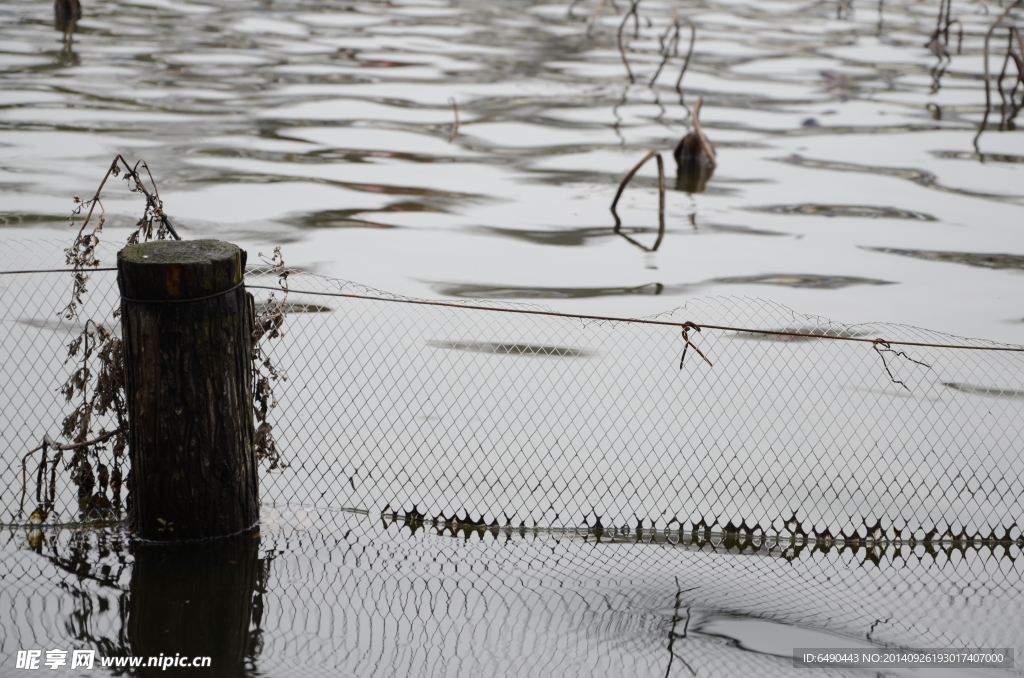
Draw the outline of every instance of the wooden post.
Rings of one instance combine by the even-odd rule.
[[[120,289],[131,468],[129,479],[129,518],[137,536],[147,540],[178,541],[219,537],[246,530],[258,522],[259,512],[251,372],[253,309],[243,283],[246,253],[234,245],[214,240],[158,241],[128,246],[118,253],[118,281]]]

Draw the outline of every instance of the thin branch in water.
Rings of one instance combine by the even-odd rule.
[[[682,22],[676,18],[659,40],[662,53],[662,59],[654,75],[649,82],[649,86],[653,87],[657,79],[671,56],[678,56],[678,47],[680,39],[680,31],[683,25],[690,28],[690,44],[675,86],[676,91],[681,94],[681,83],[687,69],[692,56],[696,32],[695,26],[689,22]],[[671,32],[673,37],[668,37]]]
[[[940,0],[940,6],[936,26],[925,46],[937,57],[938,61],[931,70],[932,78],[931,92],[935,94],[941,87],[941,79],[951,62],[951,56],[949,50],[949,39],[950,27],[954,22],[959,26],[957,54],[962,53],[963,25],[961,21],[953,18],[951,12],[952,0]]]
[[[985,103],[985,111],[977,132],[973,140],[973,145],[979,158],[983,158],[979,145],[980,137],[986,129],[989,115],[991,111],[991,88],[989,64],[990,48],[991,39],[996,29],[1010,13],[1014,9],[1020,6],[1024,0],[1016,0],[1007,7],[990,27],[986,33],[984,41],[983,59],[984,65]]]
[[[664,166],[663,160],[659,152],[651,151],[636,165],[629,172],[620,183],[610,208],[615,220],[614,232],[622,236],[645,251],[656,251],[660,245],[664,236],[665,228],[665,196],[666,192]],[[627,185],[646,162],[653,158],[656,159],[658,171],[659,189],[659,208],[658,215],[659,227],[658,236],[653,247],[648,248],[639,243],[621,231],[621,221],[616,208],[619,201]]]
[[[1002,83],[1006,76],[1007,71],[1011,58],[1013,43],[1013,33],[1012,29],[1008,34],[1008,47],[1000,73],[996,80],[997,89],[1001,98],[1001,117],[1005,120],[1007,105],[1007,97],[1003,87]],[[1012,89],[1011,91],[1011,107],[1012,105]],[[1016,82],[1014,88],[1016,90]]]
[[[648,85],[649,87],[653,87],[669,58],[672,51],[678,49],[679,29],[678,21],[674,21],[666,30],[664,34],[659,38],[659,46],[662,58],[657,68]],[[669,39],[669,34],[675,31],[673,37]]]
[[[626,52],[623,40],[623,32],[631,15],[636,19],[637,12],[637,8],[641,0],[632,0],[630,8],[625,15],[617,31],[617,43],[621,58],[626,68],[630,83],[635,83],[635,77],[632,71]],[[638,31],[638,19],[635,31]]]
[[[946,42],[948,45],[948,19],[951,8],[951,4],[952,0],[940,0],[940,3],[936,26],[933,37],[937,37],[945,31]],[[947,24],[944,26],[944,20]]]
[[[956,23],[958,26],[958,37],[957,54],[960,55],[962,54],[962,46],[964,31],[963,23],[958,19],[953,19],[952,23]],[[948,44],[948,24],[947,26],[947,46]]]
[[[686,24],[690,29],[690,42],[687,53],[685,58],[675,85],[675,90],[680,96],[680,104],[685,106],[681,85],[683,78],[686,73],[691,60],[694,48],[696,36],[696,26],[688,22]]]
[[[1002,104],[1000,108],[1001,116],[1000,129],[1008,128],[1019,112],[1024,103],[1024,97],[1019,104],[1016,99],[1017,88],[1024,85],[1024,55],[1024,47],[1019,30],[1014,26],[1008,30],[1008,42],[1006,54],[1000,74],[996,81]],[[1003,89],[1002,83],[1007,74],[1008,65],[1012,61],[1017,71],[1017,76],[1014,80],[1012,87],[1008,93]],[[1021,55],[1017,53],[1015,47],[1019,47]]]

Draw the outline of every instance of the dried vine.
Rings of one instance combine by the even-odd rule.
[[[60,314],[67,320],[78,318],[78,309],[87,290],[88,269],[98,267],[100,262],[96,257],[96,248],[99,244],[99,236],[105,222],[105,210],[100,198],[108,179],[122,175],[130,191],[144,195],[146,204],[143,214],[136,224],[136,230],[128,237],[127,244],[138,244],[140,236],[144,242],[152,239],[155,233],[158,240],[166,239],[168,235],[177,240],[181,240],[164,211],[157,187],[147,164],[141,159],[132,166],[120,154],[115,157],[91,199],[84,201],[78,196],[74,196],[75,207],[68,221],[74,227],[75,220],[88,207],[86,215],[70,248],[66,249],[66,263],[73,268],[74,284],[70,301]],[[138,171],[140,167],[145,169],[152,190],[147,188]],[[91,221],[98,206],[101,210],[95,222]],[[93,228],[87,231],[89,224],[93,222]]]
[[[68,344],[68,362],[76,361],[76,368],[60,389],[67,402],[76,406],[62,421],[61,434],[68,442],[56,443],[46,435],[40,445],[23,455],[22,516],[29,482],[28,460],[40,452],[35,491],[36,506],[29,519],[43,523],[54,510],[57,472],[66,451],[72,454],[62,467],[77,488],[79,508],[85,520],[115,520],[122,508],[121,491],[126,475],[126,452],[130,425],[125,394],[123,344],[112,328],[91,318],[85,321],[81,333]],[[97,251],[106,217],[101,195],[110,177],[122,176],[131,192],[143,195],[146,206],[126,244],[180,238],[166,213],[155,181],[147,164],[141,160],[132,165],[120,154],[112,162],[92,198],[83,201],[78,195],[69,222],[73,228],[85,214],[71,246],[64,251],[74,279],[69,302],[58,314],[66,320],[78,320],[85,300],[91,271],[99,266]],[[260,423],[255,435],[258,458],[269,460],[271,469],[283,467],[267,415],[276,404],[271,383],[285,377],[267,357],[263,341],[280,336],[285,312],[284,302],[274,303],[273,295],[265,311],[256,317],[253,338],[254,401],[256,418]],[[275,249],[271,264],[287,297],[287,273],[279,248]],[[118,307],[110,315],[116,319],[121,315]],[[109,449],[109,463],[100,455]],[[124,506],[130,506],[130,487]]]
[[[273,393],[273,382],[288,380],[287,376],[271,361],[265,346],[265,340],[280,337],[287,306],[289,270],[285,266],[280,247],[275,247],[271,258],[267,260],[261,252],[260,258],[270,266],[270,272],[277,274],[279,285],[283,293],[279,302],[272,292],[255,319],[253,335],[254,403],[254,413],[258,424],[255,435],[255,446],[258,459],[269,461],[268,471],[289,466],[282,461],[273,433],[273,426],[268,420],[269,411],[278,405]]]

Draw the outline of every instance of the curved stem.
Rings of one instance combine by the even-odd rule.
[[[610,208],[615,220],[614,232],[622,236],[645,251],[657,251],[663,239],[665,232],[665,214],[666,186],[664,166],[664,162],[659,152],[651,151],[636,165],[629,172],[620,184]],[[616,209],[619,200],[625,188],[640,169],[650,158],[656,158],[658,173],[659,202],[658,217],[659,229],[657,238],[652,248],[648,248],[621,232],[621,221]]]
[[[626,54],[622,36],[625,27],[631,15],[636,18],[637,8],[641,0],[632,0],[630,8],[627,12],[622,21],[617,32],[617,42],[620,55],[626,68],[629,79],[631,83],[635,83],[635,77],[631,69],[628,58]]]
[[[707,156],[712,166],[716,166],[716,157],[713,147],[710,142],[704,134],[701,127],[699,117],[700,112],[703,102],[703,97],[700,97],[694,109],[693,114],[694,130],[697,135],[703,150]]]
[[[676,91],[680,94],[680,103],[683,104],[682,97],[681,83],[690,63],[694,48],[696,35],[696,29],[694,24],[688,22],[686,25],[688,25],[690,29],[690,42],[687,53],[680,71],[675,87]]]
[[[987,126],[988,117],[991,111],[991,89],[989,65],[990,43],[993,34],[996,29],[1009,14],[1014,9],[1021,5],[1024,0],[1017,0],[1007,7],[992,25],[986,33],[984,41],[984,49],[983,53],[984,67],[985,98],[986,104],[985,111],[977,133],[973,140],[973,145],[980,160],[982,156],[979,146],[979,141],[980,137],[985,130]]]

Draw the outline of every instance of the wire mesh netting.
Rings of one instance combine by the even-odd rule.
[[[252,269],[245,280],[260,305],[285,303],[284,336],[267,344],[270,355],[288,378],[274,386],[277,404],[271,416],[284,466],[260,474],[263,504],[355,509],[444,523],[608,530],[613,526],[684,531],[807,536],[821,539],[1018,540],[1023,516],[1024,348],[888,324],[843,325],[757,299],[713,298],[693,300],[667,314],[636,320],[568,316],[521,304],[423,302],[308,273],[292,272],[286,300],[267,269]],[[69,272],[0,275],[4,384],[0,428],[5,450],[0,474],[5,522],[25,522],[45,476],[38,454],[21,461],[46,433],[55,438],[68,405],[57,391],[74,366],[65,363],[67,342],[76,325],[57,316],[71,292]],[[63,269],[60,247],[50,243],[8,243],[1,270]],[[118,302],[114,271],[94,273],[84,317],[107,320]],[[59,476],[53,523],[80,520],[74,486]],[[114,262],[112,249],[102,256],[104,267]]]

